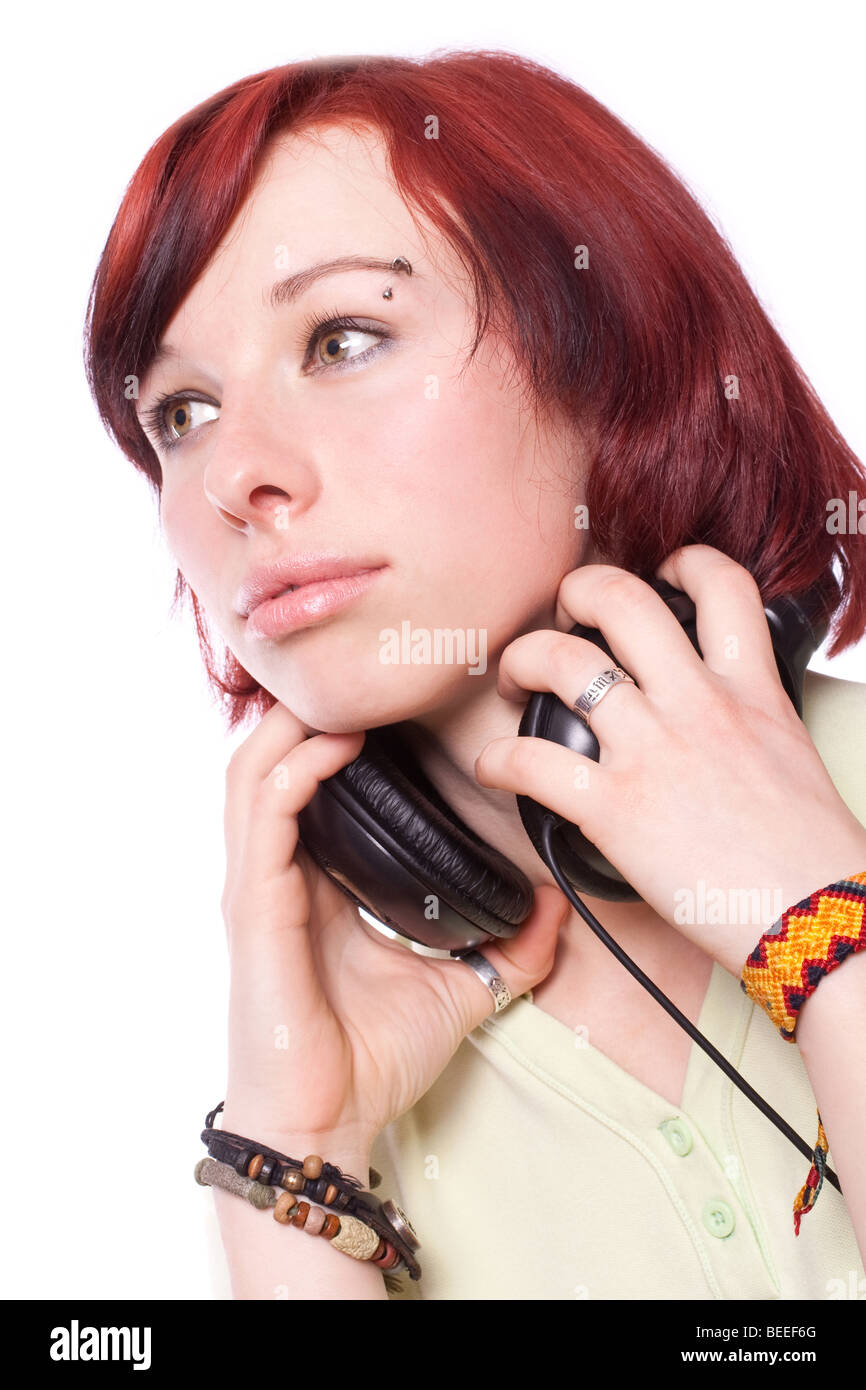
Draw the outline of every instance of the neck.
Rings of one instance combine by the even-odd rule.
[[[495,669],[480,677],[467,678],[467,684],[475,687],[455,702],[397,726],[420,766],[447,803],[476,834],[507,857],[527,876],[532,884],[556,883],[525,833],[513,793],[481,786],[474,777],[474,761],[487,743],[496,738],[516,736],[524,708],[498,695]]]
[[[496,669],[471,680],[473,688],[459,700],[396,726],[422,769],[445,801],[477,835],[504,855],[525,874],[533,886],[557,883],[526,835],[513,793],[480,786],[474,775],[474,761],[486,744],[497,737],[516,737],[524,706],[501,698],[496,687]],[[580,894],[581,898],[624,949],[652,975],[652,967],[661,968],[661,960],[683,938],[644,902],[611,902]],[[563,956],[579,962],[581,970],[591,973],[611,966],[614,959],[573,908],[559,937]]]

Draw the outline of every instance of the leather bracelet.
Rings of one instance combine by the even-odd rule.
[[[278,1187],[309,1198],[320,1205],[343,1211],[361,1221],[394,1246],[413,1281],[421,1278],[421,1268],[414,1254],[420,1243],[408,1217],[391,1199],[383,1202],[364,1189],[358,1179],[313,1155],[302,1161],[283,1154],[247,1137],[213,1127],[213,1120],[224,1107],[223,1101],[206,1116],[205,1127],[200,1136],[207,1147],[209,1156],[231,1166],[238,1175],[251,1178],[264,1185]]]
[[[356,1217],[344,1213],[340,1216],[304,1201],[298,1201],[294,1192],[284,1191],[278,1195],[274,1187],[265,1185],[252,1178],[239,1176],[230,1165],[207,1156],[197,1162],[194,1174],[197,1183],[203,1186],[216,1186],[243,1198],[258,1209],[273,1208],[273,1218],[283,1225],[293,1225],[311,1235],[323,1237],[340,1251],[359,1261],[370,1261],[382,1271],[388,1292],[401,1292],[401,1285],[395,1277],[405,1266],[393,1244]]]

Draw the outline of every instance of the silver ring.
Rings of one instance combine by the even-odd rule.
[[[502,1011],[512,1000],[512,995],[506,983],[484,955],[477,951],[472,950],[453,957],[470,966],[488,988],[495,1002],[495,1013]]]
[[[623,682],[636,683],[631,676],[619,667],[614,667],[601,672],[593,679],[573,706],[574,710],[589,728],[591,711],[615,684]]]

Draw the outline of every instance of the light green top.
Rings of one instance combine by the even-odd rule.
[[[405,1291],[394,1299],[816,1299],[866,1297],[866,1277],[842,1196],[827,1182],[795,1238],[791,1206],[810,1165],[695,1043],[692,1047],[680,1109],[655,1093],[571,1029],[536,1006],[529,993],[469,1033],[429,1091],[377,1138],[370,1160],[384,1177],[375,1194],[401,1205],[420,1239],[421,1281],[399,1276]],[[767,1015],[744,994],[736,977],[715,964],[697,1027],[810,1146],[817,1136],[816,1104],[798,1048],[780,1039]],[[803,719],[840,793],[859,819],[866,825],[866,686],[806,672]]]

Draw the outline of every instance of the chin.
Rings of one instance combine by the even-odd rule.
[[[399,680],[388,679],[375,682],[358,677],[331,675],[330,683],[314,689],[313,682],[307,681],[301,687],[281,690],[271,681],[268,687],[287,708],[310,729],[323,733],[349,733],[399,723],[448,705],[460,691],[465,693],[466,673],[450,672],[450,680],[441,667],[419,667],[402,668]]]

